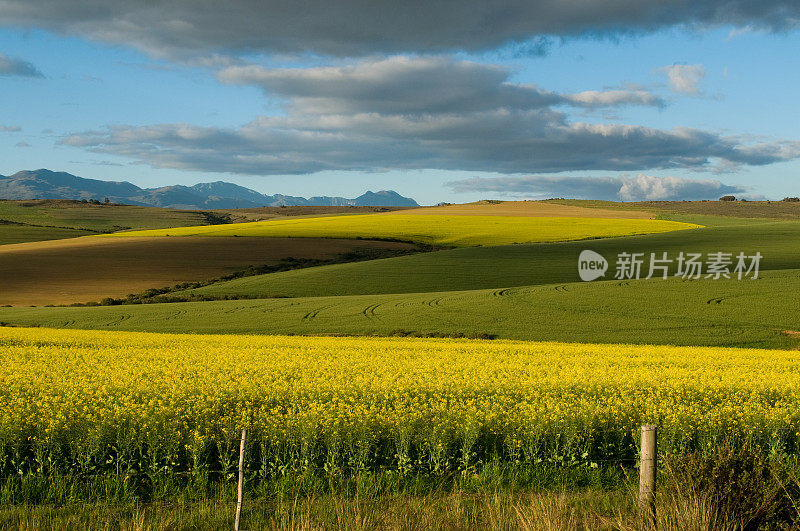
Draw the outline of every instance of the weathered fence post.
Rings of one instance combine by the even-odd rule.
[[[655,525],[656,509],[655,505],[656,483],[657,447],[657,427],[654,425],[642,425],[641,430],[640,478],[639,491],[639,509],[643,521]]]
[[[240,521],[243,497],[244,469],[245,442],[246,440],[246,429],[243,429],[241,436],[238,473],[237,505],[235,519],[235,531],[239,531],[240,527]]]

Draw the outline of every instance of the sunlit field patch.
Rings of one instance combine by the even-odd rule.
[[[154,236],[260,236],[283,237],[380,238],[461,247],[563,241],[657,233],[697,228],[701,225],[669,221],[645,219],[616,219],[569,217],[468,216],[426,215],[412,215],[393,213],[281,220],[271,220],[256,222],[114,233],[97,237]]]

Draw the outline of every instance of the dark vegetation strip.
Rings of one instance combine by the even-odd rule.
[[[243,294],[214,296],[190,293],[186,294],[173,294],[178,292],[202,287],[239,278],[312,267],[335,264],[373,260],[434,251],[440,248],[425,244],[417,244],[413,249],[391,249],[357,248],[329,259],[312,259],[288,257],[282,259],[276,264],[252,265],[242,270],[209,280],[182,283],[162,288],[152,288],[136,294],[130,294],[122,298],[105,297],[100,301],[95,301],[65,305],[47,305],[48,307],[57,306],[81,307],[86,306],[108,306],[128,304],[138,304],[192,302],[264,298],[259,296]],[[275,295],[269,298],[283,298],[287,296]]]
[[[290,332],[285,334],[290,336],[295,335],[321,337],[351,337],[355,336],[364,337],[401,337],[424,338],[472,339],[478,339],[491,340],[499,338],[497,334],[491,334],[484,332],[474,332],[470,333],[454,332],[450,333],[444,332],[426,332],[412,331],[399,328],[386,333],[380,333],[378,332],[365,334],[351,333],[317,333],[297,334]],[[0,326],[4,326],[1,321]]]

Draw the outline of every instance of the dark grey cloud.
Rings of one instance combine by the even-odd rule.
[[[293,2],[231,0],[211,2],[132,0],[0,0],[0,24],[25,28],[41,28],[59,33],[136,47],[161,56],[193,56],[220,53],[286,53],[311,52],[325,55],[362,56],[377,53],[468,51],[492,49],[507,43],[530,43],[530,52],[520,45],[521,53],[541,53],[547,48],[547,37],[614,35],[647,32],[678,25],[703,28],[724,25],[770,30],[789,30],[800,26],[800,4],[795,0],[520,0],[492,2],[480,0],[442,0],[430,2],[300,0]]]
[[[30,63],[4,54],[0,53],[0,77],[5,76],[39,77],[43,77],[43,74]],[[2,10],[2,1],[0,1],[0,13]],[[3,17],[0,14],[0,19]]]
[[[577,170],[607,170],[636,171],[653,168],[707,168],[715,158],[733,164],[763,165],[800,158],[800,142],[745,146],[714,134],[691,129],[661,130],[631,125],[597,125],[567,122],[563,114],[552,110],[518,111],[500,109],[475,113],[414,116],[368,114],[271,117],[262,117],[237,129],[204,127],[182,124],[165,124],[149,126],[113,126],[103,130],[79,133],[64,137],[61,144],[84,148],[96,153],[124,156],[155,167],[258,175],[303,174],[326,170],[350,170],[379,171],[393,169],[433,169],[487,171],[506,173],[557,172]]]
[[[223,82],[242,85],[254,85],[260,87],[267,95],[290,99],[294,112],[324,114],[356,113],[407,114],[487,111],[500,108],[515,109],[536,109],[559,105],[590,108],[631,105],[664,107],[665,103],[661,98],[645,90],[588,91],[575,94],[559,94],[530,85],[508,83],[510,73],[502,67],[442,57],[414,57],[396,56],[381,60],[363,61],[353,65],[311,68],[269,69],[254,65],[228,67],[218,72],[217,77]]]
[[[367,61],[349,67],[272,70],[252,66],[225,69],[219,76],[229,82],[254,83],[286,102],[285,116],[262,116],[238,128],[201,127],[187,124],[162,124],[146,126],[117,125],[102,130],[77,133],[63,138],[60,143],[102,154],[124,156],[155,167],[260,175],[312,173],[323,170],[350,170],[429,169],[490,171],[504,173],[537,173],[582,170],[639,171],[654,168],[706,168],[710,166],[762,165],[800,158],[800,141],[754,142],[689,128],[662,130],[635,125],[572,123],[561,106],[604,108],[626,104],[659,104],[659,100],[644,91],[617,90],[558,95],[532,86],[508,84],[506,71],[494,67],[437,58],[401,58]]]
[[[623,175],[616,177],[533,176],[523,177],[473,178],[454,181],[445,184],[457,192],[499,193],[508,196],[524,196],[534,198],[561,197],[571,198],[633,201],[656,200],[692,200],[715,199],[723,195],[746,193],[744,188],[724,184],[717,180],[698,180],[676,177],[658,177],[642,174],[634,176]]]

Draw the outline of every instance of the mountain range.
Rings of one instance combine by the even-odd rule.
[[[0,176],[0,199],[69,199],[106,201],[135,205],[183,209],[213,209],[250,208],[271,206],[418,206],[416,201],[389,190],[375,192],[369,191],[358,197],[351,199],[342,197],[316,196],[308,198],[278,194],[266,195],[235,184],[221,181],[197,184],[193,186],[174,185],[157,188],[141,188],[128,182],[117,182],[83,178],[64,172],[56,172],[45,169],[30,171],[21,171],[9,176]]]

